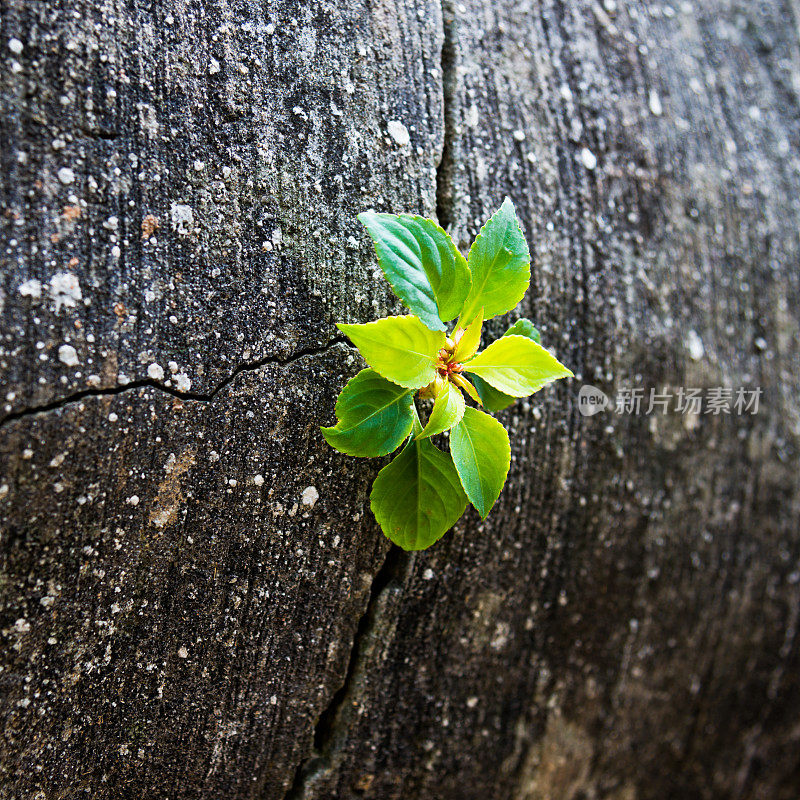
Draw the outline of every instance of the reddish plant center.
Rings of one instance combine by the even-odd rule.
[[[463,372],[463,365],[452,360],[452,353],[443,349],[439,354],[439,358],[437,364],[437,370],[439,375],[446,378],[453,374],[459,374]]]

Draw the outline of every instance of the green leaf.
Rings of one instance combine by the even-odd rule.
[[[352,340],[370,366],[387,379],[404,387],[417,388],[424,386],[434,380],[436,373],[434,365],[439,351],[445,344],[444,332],[430,330],[417,317],[409,315],[388,317],[364,324],[337,324],[338,328]]]
[[[499,391],[487,383],[477,375],[473,375],[472,380],[486,410],[492,412],[497,412],[503,410],[515,402],[516,398]],[[524,318],[515,322],[503,335],[523,335],[541,345],[541,337],[539,331],[530,320]]]
[[[498,412],[503,410],[513,404],[518,399],[497,390],[477,375],[472,375],[471,379],[484,408],[490,412]]]
[[[364,369],[350,380],[340,394],[335,407],[337,422],[336,427],[322,427],[321,431],[329,445],[339,451],[352,456],[375,457],[382,456],[394,451],[410,434],[413,422],[413,413],[411,409],[413,390],[404,388],[387,380],[371,369]]]
[[[472,384],[463,374],[454,373],[449,376],[449,379],[462,390],[466,392],[469,397],[476,403],[481,404],[482,402],[475,388]]]
[[[437,391],[434,406],[425,427],[416,437],[417,439],[430,437],[450,429],[460,421],[464,414],[465,408],[465,401],[459,389],[448,381],[437,381]]]
[[[462,515],[466,507],[467,500],[451,457],[436,448],[428,438],[411,441],[392,462],[381,470],[374,482],[370,497],[371,508],[384,534],[393,542],[405,550],[423,550],[436,542]]]
[[[471,275],[465,259],[455,246],[448,234],[432,221],[418,216],[385,214],[369,211],[358,215],[374,243],[379,264],[396,294],[408,308],[433,330],[444,330],[444,322],[459,316],[471,284]]]
[[[450,436],[450,450],[458,475],[470,501],[484,520],[501,493],[510,465],[510,444],[508,434],[502,424],[487,414],[473,408],[467,408],[463,418],[453,429]]]
[[[573,376],[572,372],[540,345],[528,338],[518,335],[508,335],[500,338],[464,365],[465,371],[478,376],[498,390],[514,397],[522,397],[532,394],[558,378]]]
[[[483,313],[481,308],[476,317],[472,320],[463,333],[456,346],[453,353],[453,361],[460,363],[470,358],[476,353],[479,346],[482,331]]]
[[[525,336],[538,344],[541,344],[541,336],[539,331],[529,319],[521,318],[514,323],[503,335],[505,336],[514,335],[520,335]]]
[[[487,221],[470,248],[468,259],[468,265],[472,274],[472,286],[459,319],[467,322],[474,318],[480,308],[484,308],[484,319],[488,320],[515,307],[523,297],[530,282],[530,256],[528,246],[522,233],[512,201],[507,197],[498,211]]]

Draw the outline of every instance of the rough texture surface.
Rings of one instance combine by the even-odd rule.
[[[794,800],[800,791],[799,477],[800,315],[800,10],[794,2],[552,0],[318,4],[229,2],[3,3],[0,279],[2,369],[0,798],[106,798],[538,800],[704,798]],[[533,283],[523,308],[577,378],[503,412],[512,433],[512,469],[499,504],[484,524],[471,512],[434,549],[411,557],[390,549],[371,519],[365,497],[379,464],[338,456],[316,434],[357,359],[335,336],[332,320],[364,321],[395,308],[354,215],[367,207],[437,214],[464,247],[506,193],[516,204],[533,253]],[[758,415],[578,415],[575,399],[583,381],[604,389],[763,386]]]

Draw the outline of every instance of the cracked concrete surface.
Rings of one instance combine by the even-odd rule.
[[[797,32],[786,3],[499,2],[297,3],[27,3],[5,0],[3,18],[0,256],[0,371],[4,388],[0,442],[0,797],[325,800],[329,798],[535,800],[550,796],[655,800],[666,796],[790,800],[797,796],[798,497],[798,174]],[[533,283],[522,309],[576,374],[612,394],[622,387],[761,385],[766,393],[758,416],[580,417],[573,403],[579,384],[554,387],[504,413],[514,452],[507,488],[486,522],[469,513],[435,548],[411,558],[390,548],[370,517],[367,491],[382,462],[344,458],[324,446],[317,426],[332,422],[335,396],[361,362],[334,333],[333,321],[364,321],[398,310],[354,217],[365,208],[438,214],[463,248],[506,193],[517,206],[533,255]]]
[[[152,379],[144,379],[107,389],[87,389],[40,406],[21,409],[0,418],[0,427],[19,419],[29,416],[57,410],[90,397],[102,398],[117,395],[146,387],[152,388],[178,399],[206,402],[212,401],[221,391],[229,386],[242,373],[256,370],[268,365],[288,366],[306,357],[322,355],[336,344],[347,344],[345,337],[335,337],[322,347],[301,349],[289,357],[266,357],[258,361],[237,366],[230,375],[219,383],[207,394],[178,390]]]

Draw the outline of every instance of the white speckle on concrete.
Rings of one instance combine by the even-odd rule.
[[[401,122],[397,120],[388,121],[387,128],[388,132],[392,139],[401,147],[409,145],[410,140],[410,135],[405,125]]]
[[[220,63],[217,59],[211,58],[209,65],[208,72],[211,75],[218,74],[221,68]]]
[[[659,94],[655,90],[651,89],[649,93],[649,109],[654,116],[661,116],[663,112],[663,106]]]
[[[301,501],[303,505],[313,508],[319,498],[319,493],[315,486],[309,486],[304,489],[301,495]]]
[[[164,528],[169,522],[174,510],[173,508],[168,508],[162,510],[154,515],[151,515],[151,522],[158,528]]]
[[[37,279],[29,279],[21,284],[18,288],[19,293],[24,297],[30,297],[33,299],[40,299],[42,294],[42,287],[41,282]]]
[[[76,350],[72,345],[64,344],[59,347],[58,354],[59,360],[64,364],[71,367],[76,366],[80,363]]]
[[[183,237],[190,233],[194,223],[193,209],[188,205],[171,202],[171,222],[173,230]]]
[[[525,131],[518,129],[513,132],[513,137],[516,141],[521,142],[525,140],[526,136]]]
[[[164,369],[158,364],[154,362],[149,365],[147,369],[147,374],[149,378],[155,380],[159,381],[164,379]]]
[[[508,643],[511,631],[509,624],[504,621],[496,623],[494,634],[489,644],[491,648],[497,651],[502,650]]]
[[[686,343],[687,348],[690,358],[695,361],[698,361],[703,358],[705,351],[702,340],[698,334],[694,329],[690,329],[687,334]]]
[[[108,420],[111,422],[115,422],[118,421],[118,416],[115,412],[111,412],[108,416]]]
[[[201,160],[195,160],[193,166],[195,170],[195,171],[200,172],[204,170],[205,168],[205,163]]]
[[[15,38],[11,38],[8,42],[8,47],[11,52],[16,55],[20,55],[23,50],[23,43],[19,39]]]
[[[4,499],[9,493],[10,489],[9,490],[9,485],[4,483],[0,487],[0,499]]]
[[[178,391],[183,392],[188,392],[191,388],[191,381],[189,377],[184,373],[182,372],[175,375],[175,384]]]
[[[432,580],[435,576],[435,574],[432,569],[428,568],[424,571],[423,576],[422,576],[424,580]]]
[[[57,176],[60,182],[65,185],[68,185],[73,183],[75,179],[74,171],[70,168],[66,167],[63,167],[58,170]]]
[[[127,498],[126,502],[130,505],[135,507],[139,504],[140,500],[139,496],[134,494]]]
[[[259,474],[258,474],[254,476],[254,484],[259,487],[263,485],[265,481],[263,475]]]
[[[55,601],[55,598],[51,596],[44,596],[40,598],[40,605],[47,609],[51,608]]]
[[[188,651],[186,647],[185,646],[181,646],[178,650],[178,657],[182,659],[187,659],[188,657]]]
[[[16,620],[14,627],[15,631],[22,633],[26,633],[30,631],[31,627],[30,623],[24,618],[20,618]]]
[[[82,298],[82,294],[78,277],[71,273],[55,273],[50,280],[50,294],[55,303],[55,312],[58,313],[62,307],[69,308],[74,308]]]
[[[593,152],[585,147],[580,150],[580,159],[587,170],[594,170],[597,165],[597,159]]]
[[[465,113],[465,121],[467,125],[471,128],[475,128],[478,124],[479,120],[479,112],[478,108],[475,104],[471,104]]]

